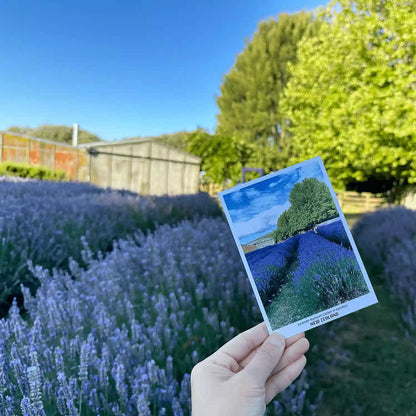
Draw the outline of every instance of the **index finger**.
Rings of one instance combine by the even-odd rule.
[[[225,344],[212,355],[213,359],[218,353],[225,353],[233,358],[238,362],[239,362],[249,355],[251,351],[255,350],[258,346],[262,344],[269,335],[268,331],[264,322],[263,322],[241,333],[235,337]]]

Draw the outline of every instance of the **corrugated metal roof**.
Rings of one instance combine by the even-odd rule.
[[[142,138],[135,138],[123,140],[115,141],[104,141],[88,143],[84,143],[79,145],[80,148],[88,148],[93,147],[95,148],[111,146],[116,146],[129,145],[137,143],[152,142],[156,142],[160,145],[174,150],[177,152],[184,154],[188,156],[191,156],[201,162],[203,160],[199,156],[195,155],[173,146],[165,143],[161,141],[156,138],[148,137],[144,137]]]

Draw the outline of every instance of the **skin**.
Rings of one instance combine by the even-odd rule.
[[[262,323],[238,335],[193,368],[191,375],[192,403],[192,416],[263,416],[267,405],[276,395],[288,387],[301,373],[306,363],[305,354],[309,347],[309,343],[304,334],[299,334],[285,340],[281,334],[277,333],[269,335],[265,324]]]

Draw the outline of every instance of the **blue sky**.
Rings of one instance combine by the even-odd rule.
[[[327,3],[316,0],[227,0],[196,1],[88,0],[0,0],[0,51],[2,57],[0,67],[0,131],[14,125],[35,127],[44,123],[72,125],[74,122],[107,140],[121,139],[125,137],[154,135],[203,127],[214,131],[217,111],[215,97],[219,92],[222,77],[230,70],[238,53],[242,51],[245,38],[251,38],[259,21],[276,16],[280,12],[295,12],[303,9],[310,10]]]
[[[224,199],[233,223],[233,228],[242,245],[255,239],[276,229],[279,216],[290,207],[289,198],[290,191],[295,183],[300,182],[304,179],[310,177],[314,177],[321,181],[325,180],[319,164],[316,160],[304,164],[296,168],[285,171],[262,181],[224,195]]]

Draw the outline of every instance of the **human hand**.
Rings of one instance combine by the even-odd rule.
[[[306,359],[304,355],[309,347],[309,342],[302,333],[285,340],[281,334],[275,333],[269,336],[266,326],[264,322],[238,335],[193,368],[191,375],[192,416],[263,416],[267,405],[277,394],[289,386],[301,373],[306,363]]]

